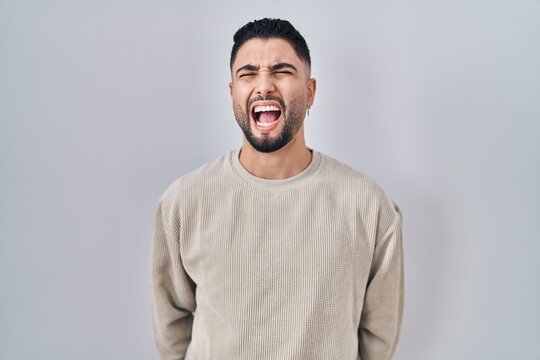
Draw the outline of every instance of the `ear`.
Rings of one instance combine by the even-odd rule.
[[[234,86],[233,82],[230,82],[229,85],[230,94],[231,98],[233,96]]]
[[[314,78],[310,78],[307,83],[307,105],[311,107],[313,105],[316,91],[316,79]]]

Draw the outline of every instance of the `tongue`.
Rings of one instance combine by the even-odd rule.
[[[279,116],[279,112],[273,111],[268,111],[260,113],[258,121],[264,123],[271,123],[275,121],[276,121]]]

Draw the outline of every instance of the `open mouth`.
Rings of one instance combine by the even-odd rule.
[[[251,112],[251,116],[257,128],[262,131],[267,130],[273,129],[277,125],[278,121],[281,117],[282,110],[280,106],[272,102],[267,104],[263,103],[256,103],[252,105]]]

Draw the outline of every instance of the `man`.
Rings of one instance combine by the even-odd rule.
[[[304,138],[304,118],[315,98],[316,82],[310,75],[310,54],[304,39],[289,22],[276,19],[263,19],[246,24],[235,35],[230,64],[232,78],[230,88],[235,117],[244,134],[242,147],[175,181],[163,195],[157,207],[152,262],[152,293],[156,343],[162,359],[300,359],[379,360],[390,359],[395,351],[402,315],[403,293],[403,270],[401,236],[401,219],[398,209],[370,179],[327,156],[307,147]]]

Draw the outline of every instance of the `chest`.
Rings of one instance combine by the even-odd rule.
[[[257,194],[246,192],[231,193],[221,197],[220,201],[215,201],[213,196],[202,196],[199,203],[189,219],[184,219],[181,238],[182,260],[187,271],[199,288],[218,291],[221,286],[228,290],[237,287],[239,291],[273,291],[276,287],[285,292],[304,287],[316,288],[322,285],[326,286],[340,279],[345,281],[369,271],[369,261],[372,251],[369,228],[357,214],[355,204],[334,191],[317,191],[310,194],[281,193]]]

